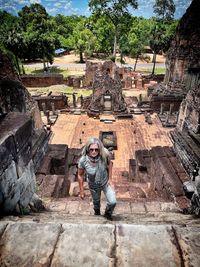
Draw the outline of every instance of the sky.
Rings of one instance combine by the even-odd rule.
[[[21,10],[25,5],[30,6],[31,4],[38,3],[44,6],[48,14],[54,16],[57,14],[67,15],[66,16],[74,14],[79,15],[89,16],[90,12],[88,6],[88,0],[32,0],[0,0],[0,10],[4,10],[14,15],[17,15],[17,12]],[[138,0],[138,9],[131,11],[132,15],[137,16],[142,16],[146,18],[150,18],[150,17],[154,16],[153,11],[153,6],[156,0]],[[193,0],[174,0],[175,6],[176,4],[176,9],[175,18],[181,18],[192,1]]]

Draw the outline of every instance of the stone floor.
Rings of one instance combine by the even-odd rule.
[[[161,146],[172,146],[169,136],[169,131],[171,130],[163,128],[156,114],[152,114],[152,120],[153,124],[151,125],[145,122],[145,118],[144,115],[136,115],[133,119],[121,120],[117,120],[111,124],[107,124],[97,119],[91,118],[84,114],[80,115],[60,114],[56,123],[52,128],[53,134],[50,142],[53,144],[67,144],[71,148],[79,148],[83,147],[86,141],[91,137],[99,137],[99,131],[116,131],[118,148],[115,152],[115,159],[113,162],[113,181],[119,181],[120,177],[118,177],[119,172],[125,171],[129,171],[129,159],[134,158],[135,151],[139,149],[149,149],[154,146],[160,145]],[[82,144],[80,144],[80,139],[82,140]]]

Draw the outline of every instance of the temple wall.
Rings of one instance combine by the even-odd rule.
[[[11,112],[4,118],[0,122],[0,207],[2,211],[7,212],[11,212],[17,208],[22,207],[26,207],[31,201],[34,194],[36,190],[36,182],[33,163],[32,158],[32,138],[33,124],[31,119],[25,114],[15,112]]]
[[[29,87],[45,87],[58,84],[64,84],[64,82],[63,75],[59,74],[44,74],[40,75],[21,75],[20,77],[22,82],[24,86]]]

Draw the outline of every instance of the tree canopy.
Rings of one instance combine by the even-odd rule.
[[[117,51],[120,55],[120,60],[123,64],[126,55],[136,58],[135,69],[138,58],[144,58],[145,46],[151,46],[154,53],[154,60],[157,53],[164,52],[168,50],[170,42],[174,34],[177,23],[173,18],[175,8],[172,0],[155,0],[154,11],[157,16],[156,18],[147,19],[135,17],[131,15],[131,8],[137,8],[137,0],[130,1],[126,0],[90,0],[88,4],[93,14],[88,17],[73,15],[71,16],[57,15],[55,17],[49,16],[44,7],[38,3],[23,7],[18,16],[14,16],[4,11],[0,11],[0,47],[4,47],[7,51],[11,51],[14,56],[18,72],[20,73],[20,61],[40,59],[44,64],[44,68],[48,67],[48,63],[53,63],[55,49],[60,48],[64,48],[68,50],[75,50],[80,56],[80,62],[84,62],[84,57],[87,58],[94,54],[104,56],[115,60]]]
[[[173,19],[176,8],[173,0],[155,0],[155,3],[153,7],[154,11],[154,12],[157,16],[159,18],[163,20],[168,20]]]
[[[122,18],[126,16],[126,15],[130,15],[130,11],[128,7],[137,8],[137,0],[89,0],[89,4],[88,4],[93,14],[98,14],[98,16],[103,15],[110,19],[110,20],[113,24],[115,29],[114,35],[113,46],[113,60],[115,61],[116,56],[116,52],[119,34],[118,29],[119,29],[119,25],[122,24]]]

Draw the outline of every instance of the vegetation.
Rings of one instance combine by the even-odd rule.
[[[43,63],[43,71],[47,69],[53,62],[55,54],[55,50],[61,47],[69,51],[74,49],[80,56],[80,63],[84,62],[88,58],[94,55],[101,57],[102,55],[115,61],[116,59],[116,53],[120,53],[120,62],[124,63],[124,56],[132,56],[135,60],[135,70],[137,66],[138,59],[144,59],[149,60],[145,54],[145,47],[150,46],[154,54],[154,66],[152,72],[154,74],[155,70],[156,55],[159,53],[164,53],[168,50],[170,42],[174,34],[177,23],[173,18],[175,7],[173,0],[156,0],[154,7],[155,18],[147,19],[130,16],[130,8],[137,8],[137,0],[108,0],[90,0],[88,4],[93,14],[89,17],[71,15],[73,16],[56,15],[54,18],[48,14],[43,6],[39,4],[33,4],[23,7],[18,16],[14,16],[4,11],[0,11],[0,49],[2,49],[11,56],[19,74],[25,73],[21,62],[41,60]],[[52,69],[58,73],[62,73],[62,71],[57,69]]]
[[[175,31],[175,25],[173,19],[175,11],[175,6],[173,0],[156,0],[154,6],[153,5],[154,11],[154,13],[158,16],[153,21],[153,26],[151,30],[150,40],[149,43],[151,48],[153,52],[153,60],[154,66],[153,64],[152,74],[154,74],[155,70],[156,56],[160,51],[165,52],[168,50],[170,43]],[[173,25],[174,23],[174,29],[172,25]]]

